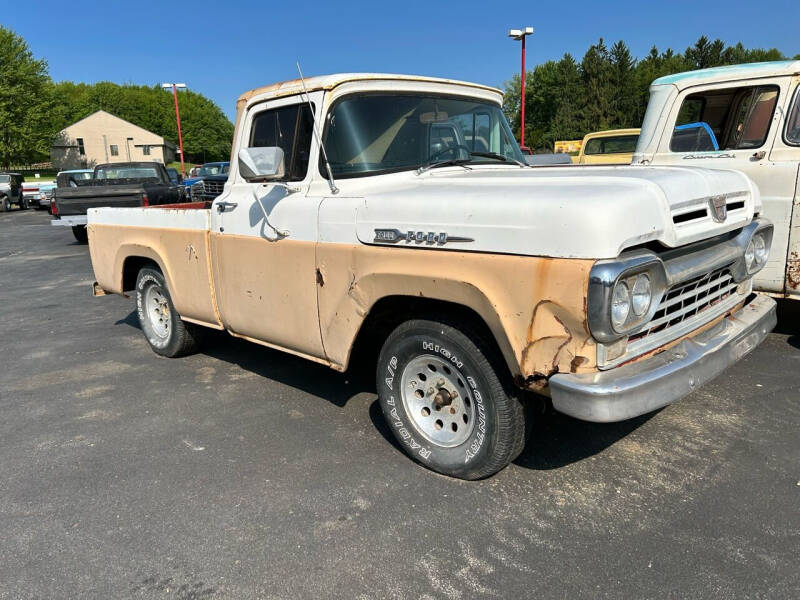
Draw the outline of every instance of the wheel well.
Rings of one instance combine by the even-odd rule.
[[[139,271],[144,267],[152,267],[160,272],[161,270],[158,264],[150,258],[137,256],[131,256],[126,258],[123,265],[122,282],[122,292],[133,290],[136,286],[136,282]]]
[[[367,368],[374,371],[379,353],[386,338],[398,326],[409,319],[426,318],[434,320],[442,320],[444,316],[449,323],[462,325],[467,333],[479,337],[496,355],[497,366],[505,370],[505,374],[510,375],[510,371],[494,335],[485,321],[477,312],[466,306],[451,302],[413,296],[388,296],[381,299],[374,304],[361,326],[354,342],[349,363],[350,368]]]

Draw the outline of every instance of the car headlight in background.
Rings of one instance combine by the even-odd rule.
[[[617,330],[621,329],[627,320],[630,313],[631,304],[630,291],[627,285],[624,281],[618,281],[615,286],[612,297],[611,308],[611,318],[612,326]]]

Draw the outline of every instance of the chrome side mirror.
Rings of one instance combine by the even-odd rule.
[[[281,147],[252,147],[240,149],[238,156],[238,164],[239,170],[243,178],[248,182],[269,181],[283,178],[285,173],[284,158],[284,153]]]

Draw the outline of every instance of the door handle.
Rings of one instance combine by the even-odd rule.
[[[222,213],[228,211],[226,210],[231,210],[235,209],[238,205],[238,203],[226,202],[218,202],[216,206],[218,213]]]
[[[754,153],[751,157],[751,160],[755,160],[754,161],[763,159],[765,157],[766,153],[766,152],[762,150],[763,151],[758,151]]]

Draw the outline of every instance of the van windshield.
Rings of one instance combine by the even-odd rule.
[[[495,163],[507,161],[522,161],[523,157],[500,107],[492,103],[479,100],[415,94],[372,94],[347,97],[336,103],[329,117],[323,140],[333,174],[342,177],[410,170],[440,162],[452,161],[475,163]]]

